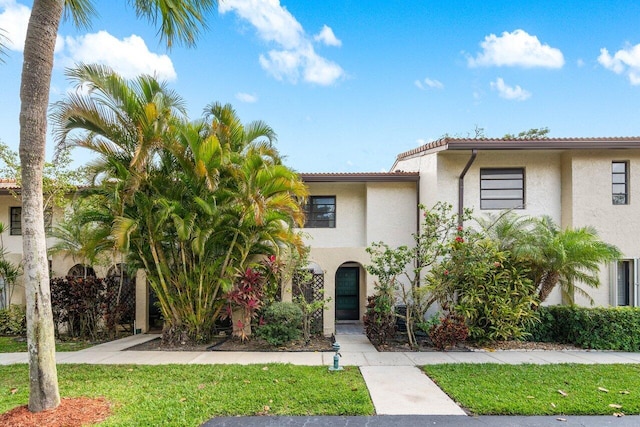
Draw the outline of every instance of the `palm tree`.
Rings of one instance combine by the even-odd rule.
[[[559,283],[563,300],[573,303],[575,293],[579,294],[594,302],[587,292],[577,284],[582,283],[595,288],[599,285],[599,269],[602,264],[618,259],[621,255],[619,249],[602,241],[593,227],[569,228],[561,230],[550,217],[531,218],[517,215],[511,212],[507,212],[498,217],[492,216],[477,220],[488,237],[499,243],[501,250],[509,251],[514,258],[525,268],[529,269],[529,276],[537,284],[539,302],[544,302]]]
[[[21,79],[20,142],[19,150],[22,167],[22,191],[24,278],[26,292],[27,314],[27,336],[29,351],[29,370],[30,384],[29,411],[36,412],[57,407],[60,402],[55,361],[55,349],[49,285],[49,281],[43,208],[42,181],[47,129],[47,112],[55,43],[63,12],[67,11],[77,25],[86,26],[94,12],[91,0],[74,0],[56,1],[34,0],[28,26],[23,55],[24,60]],[[203,27],[206,13],[216,5],[215,0],[187,0],[179,1],[157,0],[136,0],[131,2],[137,15],[159,24],[159,33],[170,48],[177,41],[192,46],[199,31]]]
[[[212,104],[206,119],[190,123],[185,116],[181,98],[150,76],[142,76],[130,81],[124,80],[106,68],[83,65],[67,73],[81,86],[90,85],[92,91],[73,94],[55,106],[54,114],[58,144],[84,147],[95,152],[99,157],[90,167],[96,187],[92,192],[103,199],[93,217],[104,227],[111,226],[110,238],[116,248],[127,255],[129,265],[146,269],[149,285],[155,290],[165,321],[163,339],[171,341],[206,340],[222,304],[221,296],[231,288],[237,271],[245,268],[258,255],[276,254],[282,247],[300,245],[300,240],[291,230],[302,222],[302,211],[299,201],[306,196],[306,189],[296,173],[282,165],[273,143],[276,133],[261,121],[243,125],[230,105]]]
[[[6,36],[6,32],[1,27],[0,30],[0,63],[4,63],[4,59],[3,56],[6,55],[6,42],[8,41]]]
[[[586,297],[593,305],[593,300],[584,289],[578,286],[579,282],[592,287],[598,287],[600,283],[598,276],[601,264],[616,260],[622,255],[618,248],[599,239],[596,229],[588,226],[575,229],[569,228],[561,231],[549,216],[544,216],[537,221],[533,230],[533,234],[538,241],[537,250],[533,251],[531,260],[538,274],[536,281],[539,285],[539,296],[540,302],[545,301],[557,284],[560,284],[563,299],[573,304],[576,293]]]

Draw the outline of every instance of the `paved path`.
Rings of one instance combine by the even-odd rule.
[[[341,346],[341,365],[359,366],[378,415],[392,416],[401,415],[465,415],[464,411],[459,407],[428,378],[417,366],[446,363],[467,363],[538,364],[573,363],[591,364],[604,363],[640,364],[640,353],[574,350],[552,351],[499,351],[445,352],[377,352],[364,335],[350,332],[336,335],[336,340]],[[79,351],[56,353],[57,363],[110,364],[143,364],[150,365],[173,364],[244,364],[287,363],[298,365],[331,366],[333,362],[333,352],[225,352],[219,351],[195,352],[123,351],[127,348],[157,338],[159,335],[145,334],[132,336]],[[485,424],[524,426],[548,425],[555,417],[514,417],[513,423],[505,421],[513,418],[502,418],[505,423]],[[310,423],[304,425],[315,425],[313,419],[332,420],[328,425],[365,425],[387,425],[376,424],[378,417],[358,417],[359,421],[369,419],[372,424],[349,423],[350,417],[303,417],[294,419],[307,419]],[[27,353],[0,353],[0,365],[28,362]],[[442,419],[457,419],[461,424],[454,421],[443,421],[436,417],[433,424],[444,425],[465,425],[462,420],[490,420],[497,417],[450,417]],[[634,418],[635,424],[607,418],[607,422],[597,422],[591,425],[640,425],[640,417]],[[230,424],[217,424],[223,420],[216,420],[216,425],[240,426],[231,419]],[[282,417],[280,421],[289,420],[293,417]],[[381,418],[390,422],[396,418]],[[294,423],[281,425],[303,425]]]

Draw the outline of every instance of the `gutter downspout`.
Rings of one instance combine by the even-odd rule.
[[[458,194],[458,225],[461,226],[463,225],[464,206],[464,180],[465,176],[469,169],[472,165],[477,155],[477,149],[473,148],[469,159],[466,165],[462,171],[459,177]]]

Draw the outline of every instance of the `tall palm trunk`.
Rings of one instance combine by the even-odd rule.
[[[558,282],[560,277],[560,273],[556,271],[550,271],[545,273],[541,281],[539,293],[539,299],[540,303],[544,302],[551,293],[555,287]]]
[[[24,58],[21,81],[20,140],[19,150],[22,169],[22,221],[24,268],[24,280],[27,308],[27,338],[29,357],[29,369],[30,389],[28,406],[30,411],[37,412],[57,407],[60,403],[55,356],[55,345],[44,222],[42,183],[47,129],[47,112],[55,43],[64,4],[64,0],[34,0],[24,48]]]

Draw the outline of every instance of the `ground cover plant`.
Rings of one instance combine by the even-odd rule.
[[[453,399],[475,415],[585,415],[640,414],[640,365],[577,365],[573,364],[551,365],[508,365],[486,364],[450,364],[425,366],[424,371]]]
[[[254,415],[372,415],[374,411],[366,386],[357,368],[348,366],[341,373],[331,373],[323,366],[315,367],[270,364],[266,365],[174,365],[152,366],[117,365],[58,365],[58,371],[61,396],[104,397],[113,403],[113,415],[100,425],[109,426],[151,425],[196,426],[214,416]],[[28,397],[27,365],[0,366],[0,389],[4,390],[0,405],[0,414],[25,403]]]

